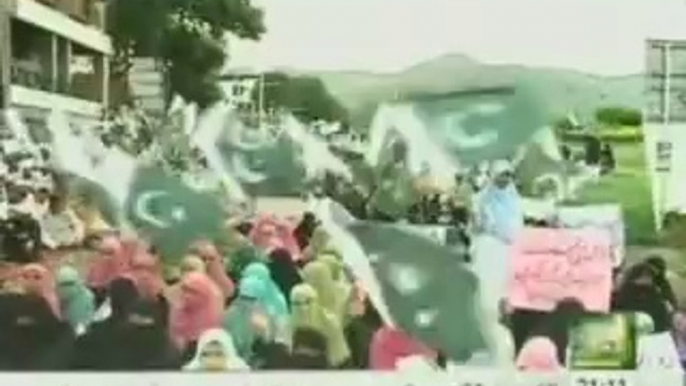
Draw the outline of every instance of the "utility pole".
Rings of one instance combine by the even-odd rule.
[[[264,125],[264,112],[265,82],[265,75],[263,70],[259,77],[259,83],[258,88],[259,86],[258,115],[258,126],[261,130]]]

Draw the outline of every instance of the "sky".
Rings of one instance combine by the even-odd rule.
[[[621,75],[641,72],[644,65],[644,40],[649,37],[686,38],[686,0],[251,0],[265,10],[265,21],[268,31],[258,43],[236,40],[229,41],[230,67],[250,67],[256,70],[289,67],[305,70],[358,70],[380,72],[396,72],[445,54],[465,54],[485,63],[512,63],[536,66],[567,68],[600,75]]]

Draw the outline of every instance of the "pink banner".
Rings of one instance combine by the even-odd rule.
[[[574,298],[581,302],[588,311],[604,312],[609,310],[612,281],[611,238],[609,233],[601,230],[587,230],[526,228],[511,250],[513,261],[508,300],[514,308],[546,311],[554,309],[557,302],[567,298]]]

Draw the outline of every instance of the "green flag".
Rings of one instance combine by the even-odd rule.
[[[523,87],[483,89],[455,92],[447,94],[419,96],[409,99],[416,115],[434,141],[439,143],[461,164],[475,164],[483,161],[513,157],[521,146],[526,144],[540,128],[546,126],[544,113],[533,97]]]
[[[182,183],[180,179],[167,174],[162,169],[151,167],[140,167],[135,173],[124,207],[124,212],[128,221],[134,226],[139,233],[150,241],[158,250],[166,261],[177,261],[183,257],[191,244],[201,238],[214,239],[221,234],[223,214],[223,209],[216,198],[208,194],[198,192],[191,189]]]

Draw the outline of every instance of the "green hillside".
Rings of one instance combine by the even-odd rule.
[[[581,119],[590,119],[594,110],[599,106],[618,105],[640,109],[642,105],[642,80],[640,75],[621,77],[601,77],[568,70],[529,67],[514,65],[491,65],[480,63],[462,55],[447,55],[412,67],[400,73],[390,74],[379,74],[359,72],[322,72],[309,74],[321,77],[332,93],[352,112],[354,125],[358,128],[367,127],[379,102],[392,100],[397,96],[418,93],[440,93],[464,89],[506,85],[515,82],[524,82],[536,92],[552,118],[560,117],[573,110]]]

